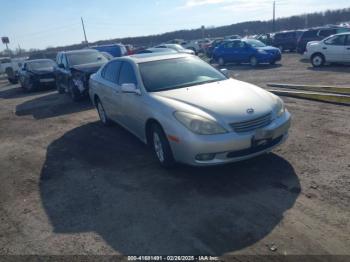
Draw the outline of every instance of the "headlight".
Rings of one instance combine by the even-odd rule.
[[[268,53],[264,50],[260,49],[258,49],[258,52],[262,54],[266,54]]]
[[[73,79],[72,79],[75,86],[79,88],[78,89],[82,92],[85,88],[84,83],[84,75],[78,74],[77,73],[73,75]]]
[[[279,117],[285,112],[285,107],[284,103],[280,98],[276,97],[276,106],[275,113],[276,111],[276,116]]]
[[[220,134],[227,133],[227,131],[216,122],[194,114],[183,112],[175,112],[174,114],[175,118],[187,128],[193,132],[197,134],[203,135],[207,135]]]

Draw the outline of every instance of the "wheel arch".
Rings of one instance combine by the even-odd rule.
[[[318,51],[316,52],[314,52],[311,56],[310,58],[312,59],[317,55],[318,55],[322,56],[324,60],[326,60],[325,57],[325,56],[322,52]]]
[[[151,145],[152,139],[152,135],[151,130],[152,132],[152,127],[154,124],[158,125],[164,130],[162,126],[159,121],[153,118],[149,118],[146,122],[145,127],[145,136],[147,145]]]

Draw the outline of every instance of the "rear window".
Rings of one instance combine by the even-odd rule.
[[[337,33],[337,30],[335,29],[327,29],[323,30],[320,30],[319,32],[319,36],[326,37],[328,37],[329,36]]]
[[[303,33],[302,38],[313,37],[317,37],[317,34],[318,30],[312,30],[304,32],[304,35]]]

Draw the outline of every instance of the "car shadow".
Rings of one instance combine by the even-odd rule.
[[[14,99],[19,98],[28,97],[36,95],[45,93],[50,92],[55,89],[53,87],[47,88],[49,87],[38,89],[32,92],[27,92],[17,85],[6,85],[8,86],[4,86],[1,88],[6,88],[5,90],[1,90],[0,93],[0,98],[5,99]]]
[[[91,102],[87,99],[84,100],[77,103],[73,102],[68,95],[61,95],[56,92],[43,96],[37,97],[31,100],[22,103],[16,106],[16,115],[19,116],[32,115],[36,119],[41,119],[54,117],[83,111],[88,110],[93,108]]]
[[[325,65],[322,67],[316,68],[311,66],[307,68],[307,69],[311,71],[328,72],[348,73],[350,73],[350,65],[348,64],[331,64],[329,65]]]
[[[180,166],[172,170],[165,170],[158,165],[148,148],[132,135],[118,126],[110,128],[103,127],[100,123],[94,122],[79,127],[68,132],[49,145],[45,162],[41,173],[40,192],[42,203],[55,233],[71,234],[86,232],[97,232],[114,250],[123,254],[144,255],[160,254],[165,255],[175,254],[180,255],[221,255],[227,252],[238,250],[251,245],[262,239],[272,231],[281,221],[285,212],[293,206],[301,190],[299,180],[291,164],[276,154],[269,154],[244,162],[224,166],[205,168],[196,168]]]
[[[221,66],[217,65],[215,66],[219,69],[221,69],[225,68],[229,70],[242,71],[248,71],[253,70],[251,71],[260,70],[265,70],[274,69],[282,67],[282,64],[276,64],[272,65],[268,64],[260,64],[255,67],[250,66],[252,65],[246,64],[226,64],[225,66]]]

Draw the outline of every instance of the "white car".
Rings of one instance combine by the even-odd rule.
[[[112,121],[117,122],[139,138],[143,142],[153,147],[154,154],[162,166],[169,167],[178,162],[196,166],[218,165],[248,159],[269,152],[287,140],[291,117],[280,98],[256,86],[226,77],[226,71],[219,71],[196,56],[184,54],[141,54],[111,60],[90,78],[89,91],[90,97],[96,107],[102,123],[107,125]]]
[[[337,62],[340,63],[350,63],[350,32],[345,32],[347,33],[342,33],[331,36],[321,41],[313,41],[308,43],[304,55],[308,59],[309,59],[314,67],[319,67],[323,66],[326,62],[329,63]]]

